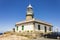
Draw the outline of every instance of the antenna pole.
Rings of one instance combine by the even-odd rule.
[[[30,0],[28,0],[29,5],[30,4]]]

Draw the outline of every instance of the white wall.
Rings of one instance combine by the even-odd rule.
[[[33,30],[34,30],[33,23],[26,23],[28,24],[23,24],[19,26],[18,27],[18,31],[16,29],[17,32],[21,31]],[[24,30],[22,30],[22,25],[24,25]]]
[[[45,26],[48,28],[46,29],[48,33],[49,31],[49,27],[51,26],[42,25],[44,24],[35,23],[35,30],[38,31],[38,25],[40,25],[41,30],[39,31],[45,32]]]
[[[47,32],[49,32],[49,26],[45,26],[47,27]]]
[[[38,23],[35,23],[35,30],[38,31]]]
[[[37,23],[35,23],[35,30],[38,31],[38,25],[40,25],[40,29],[42,29],[40,31],[44,32],[44,25]]]
[[[40,31],[45,32],[45,25],[37,23],[35,23],[35,27],[34,27],[33,23],[26,23],[28,24],[23,24],[19,26],[18,27],[18,31],[17,31],[15,27],[15,31],[17,32],[23,31],[34,30],[35,29],[36,31]],[[49,27],[51,26],[46,26],[47,28],[47,32],[49,32]],[[40,25],[41,30],[38,30],[38,25]],[[24,25],[24,30],[22,30],[22,25]]]

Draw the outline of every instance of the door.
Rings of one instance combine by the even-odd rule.
[[[47,27],[45,25],[45,32],[47,32]]]

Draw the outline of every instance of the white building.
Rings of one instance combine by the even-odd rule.
[[[34,19],[34,15],[33,10],[31,5],[30,3],[28,7],[27,7],[26,20],[24,21],[17,22],[15,26],[16,26],[15,29],[16,32],[19,32],[30,31],[28,32],[33,31],[38,31],[41,32],[39,31],[44,32],[48,32],[52,31],[52,27],[54,27],[52,25],[46,22],[40,20]]]

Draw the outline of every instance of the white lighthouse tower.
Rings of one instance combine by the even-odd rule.
[[[26,20],[32,20],[34,16],[33,11],[31,4],[29,4],[27,8]]]

